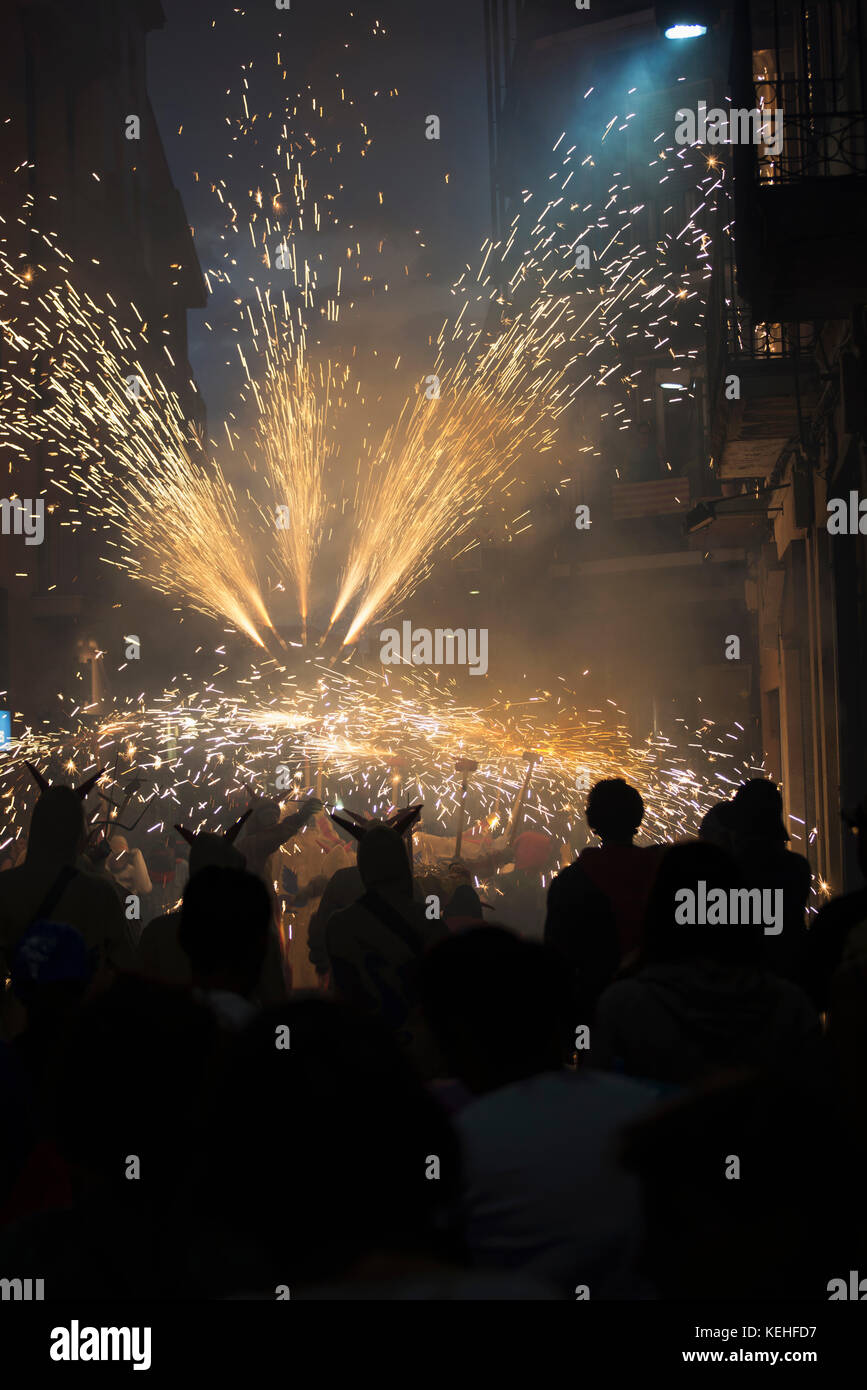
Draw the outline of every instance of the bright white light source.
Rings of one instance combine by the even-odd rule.
[[[664,382],[660,383],[661,389],[673,391],[678,391],[686,389],[686,383]]]
[[[665,37],[672,40],[693,38],[703,36],[707,31],[706,26],[701,24],[675,24],[665,30]]]

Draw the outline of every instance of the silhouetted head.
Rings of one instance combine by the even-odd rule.
[[[336,809],[328,813],[331,820],[352,836],[356,841],[360,841],[373,827],[384,824],[403,836],[419,825],[424,804],[418,803],[411,806],[395,808],[383,819],[372,818],[345,808]]]
[[[118,834],[112,834],[110,841],[110,849],[112,855],[118,855],[129,851],[129,845],[125,836]]]
[[[83,846],[85,838],[85,817],[81,798],[76,790],[63,784],[50,787],[40,795],[33,808],[28,843],[28,858],[51,859],[72,861]]]
[[[392,888],[408,894],[412,892],[411,870],[404,840],[394,829],[384,825],[378,825],[370,828],[360,840],[357,855],[357,865],[365,889]]]
[[[735,835],[739,841],[768,840],[785,843],[789,838],[783,819],[783,803],[781,795],[775,783],[766,778],[753,778],[740,785],[732,804],[732,821]]]
[[[677,896],[685,890],[692,892],[697,906],[701,891],[698,885],[703,882],[705,895],[716,889],[722,889],[728,897],[731,889],[741,887],[738,870],[731,856],[716,846],[696,840],[674,846],[667,851],[661,860],[647,906],[642,951],[642,963],[647,964],[700,958],[735,963],[755,960],[761,946],[762,925],[711,925],[691,924],[678,921],[678,913],[683,914],[684,898]]]
[[[197,1180],[195,1199],[207,1230],[223,1223],[212,1237],[217,1265],[229,1263],[224,1280],[244,1279],[241,1288],[273,1288],[278,1283],[308,1285],[360,1274],[366,1259],[441,1259],[450,1253],[444,1246],[460,1192],[459,1148],[448,1119],[399,1046],[379,1023],[359,1016],[349,1006],[317,996],[298,997],[259,1016],[236,1040],[228,1073],[219,1092],[213,1118],[214,1133],[204,1137],[211,1160]],[[245,1263],[240,1276],[230,1267],[234,1250],[242,1249]],[[248,1262],[251,1252],[256,1274],[251,1276]],[[286,1201],[290,1193],[300,1194],[300,1201]]]
[[[624,844],[631,843],[640,825],[644,812],[644,804],[639,792],[622,778],[615,778],[598,781],[589,792],[586,807],[586,819],[591,829],[605,841]]]
[[[258,803],[254,808],[245,828],[245,834],[253,833],[272,828],[277,825],[280,819],[280,805],[276,800],[270,799]]]
[[[72,1019],[56,1062],[56,1094],[51,1111],[61,1152],[73,1164],[74,1174],[88,1173],[91,1182],[98,1177],[123,1203],[151,1202],[176,1188],[188,1154],[187,1146],[204,1082],[217,1042],[217,1027],[208,1009],[194,1003],[187,992],[129,975],[121,975],[105,990],[94,996]],[[125,1155],[139,1156],[143,1181],[127,1181]],[[91,1086],[100,1103],[82,1104],[81,1085]]]
[[[462,883],[457,886],[443,909],[443,918],[482,919],[482,905],[478,894],[470,883]]]
[[[626,1169],[638,1177],[643,1191],[644,1225],[643,1266],[661,1300],[730,1299],[734,1291],[744,1299],[827,1299],[828,1275],[848,1275],[860,1235],[851,1215],[861,1181],[856,1149],[844,1135],[832,1096],[806,1084],[802,1076],[789,1079],[734,1074],[672,1100],[625,1130],[621,1154]]]
[[[178,940],[189,958],[194,983],[203,987],[227,989],[246,997],[254,990],[262,970],[271,918],[271,904],[267,890],[259,878],[242,870],[214,866],[200,870],[190,879],[184,891]]]
[[[200,832],[191,843],[189,858],[189,878],[210,867],[219,867],[243,870],[245,866],[245,857],[224,834],[214,834],[210,832]]]
[[[731,802],[724,800],[717,803],[705,814],[700,825],[698,838],[702,841],[716,846],[728,852],[732,850],[733,820],[733,807]]]
[[[423,957],[420,968],[419,989],[422,1010],[450,1074],[460,1079],[476,1094],[543,1072],[560,1068],[565,1058],[565,1030],[568,1023],[569,1001],[563,978],[543,946],[524,940],[504,928],[495,925],[475,927],[440,942]]]
[[[174,827],[190,846],[189,865],[189,877],[210,866],[244,869],[246,863],[245,856],[234,848],[235,841],[254,814],[252,806],[231,825],[225,830],[219,833],[203,831],[197,833],[185,826],[178,824]]]
[[[88,950],[83,934],[71,925],[42,919],[32,924],[18,940],[11,963],[10,986],[13,992],[29,1010],[30,1016],[57,1013],[83,995],[95,971],[95,956]]]

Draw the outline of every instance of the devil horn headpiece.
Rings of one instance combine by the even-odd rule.
[[[359,842],[376,821],[344,808],[342,814],[334,811],[328,813],[331,819],[350,833]],[[404,835],[419,817],[424,805],[420,803],[411,807],[401,809],[387,818],[384,823],[399,834]]]
[[[41,793],[47,790],[50,785],[42,775],[30,762],[25,760],[25,765],[28,769],[37,785]]]
[[[235,841],[241,828],[254,809],[252,806],[223,833],[223,837],[232,845]],[[185,840],[191,846],[198,837],[197,833],[180,824],[175,824],[174,828]]]
[[[419,820],[423,807],[423,802],[410,807],[400,809],[387,818],[387,824],[402,836]]]
[[[106,770],[101,768],[77,788],[73,788],[80,798],[83,802],[96,783]],[[41,793],[45,792],[51,785],[39,771],[29,762],[25,760],[25,764],[33,777]]]
[[[237,821],[224,832],[224,838],[230,843],[234,843],[241,829],[248,818],[251,815],[254,808],[251,806]]]

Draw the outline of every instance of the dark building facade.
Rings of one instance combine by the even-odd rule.
[[[203,425],[203,413],[187,354],[186,310],[205,303],[204,283],[181,200],[173,182],[147,90],[146,51],[147,33],[165,22],[159,0],[20,0],[5,5],[0,70],[4,120],[0,124],[0,203],[6,252],[15,267],[28,266],[19,304],[4,305],[4,319],[27,321],[43,280],[53,273],[39,232],[56,234],[58,245],[72,257],[75,288],[103,305],[110,294],[121,322],[136,323],[130,303],[150,327],[149,339],[164,382],[177,394],[186,417]],[[47,471],[62,478],[64,458],[48,457],[47,446],[34,443],[26,458],[4,459],[2,495],[46,500],[45,537],[40,546],[25,547],[21,535],[0,536],[0,689],[7,689],[13,709],[38,714],[51,708],[58,689],[70,690],[70,676],[82,678],[77,692],[88,699],[92,677],[81,663],[106,640],[105,614],[119,601],[116,573],[99,560],[104,547],[98,518],[88,514],[86,501],[53,486]],[[11,366],[12,348],[3,342],[4,369]],[[32,361],[27,368],[38,374],[42,364]]]
[[[635,70],[637,130],[672,133],[678,108],[758,111],[760,121],[781,109],[782,145],[768,138],[694,147],[695,155],[720,174],[707,201],[676,158],[664,185],[647,176],[646,138],[596,168],[581,184],[581,201],[598,203],[615,170],[635,188],[634,241],[663,252],[673,204],[679,227],[700,216],[708,239],[684,264],[679,289],[698,293],[704,308],[698,332],[687,329],[656,354],[634,340],[614,343],[626,377],[641,367],[644,386],[630,413],[630,426],[655,439],[659,475],[632,481],[615,435],[597,425],[598,449],[581,464],[575,501],[588,500],[597,527],[580,549],[564,537],[547,569],[581,655],[591,652],[614,687],[632,684],[625,701],[638,734],[648,727],[648,705],[690,714],[688,688],[701,693],[707,714],[742,725],[746,748],[783,784],[792,845],[808,855],[818,877],[838,893],[858,874],[839,812],[867,793],[867,529],[839,535],[828,528],[830,502],[867,499],[864,453],[867,205],[864,70],[866,22],[863,0],[744,0],[705,7],[710,30],[703,39],[667,43],[659,22],[663,8],[615,2],[581,11],[558,5],[486,0],[492,165],[492,215],[497,235],[510,226],[534,167],[562,129],[579,129],[583,91],[606,82],[617,114],[624,74]],[[596,386],[572,411],[576,437],[611,411],[611,401]],[[665,395],[674,359],[689,384],[675,409]],[[722,651],[733,634],[741,640],[740,660],[727,660]],[[674,258],[656,269],[679,272]]]
[[[714,281],[709,322],[710,450],[721,493],[756,499],[766,515],[762,542],[750,555],[749,597],[757,622],[763,741],[771,772],[785,783],[791,834],[804,844],[820,877],[837,891],[857,877],[851,840],[841,823],[840,810],[855,804],[867,791],[867,528],[840,530],[832,518],[835,500],[865,499],[865,374],[867,278],[867,95],[865,91],[867,8],[860,0],[828,0],[820,5],[794,0],[742,1],[728,11],[724,33],[733,104],[782,111],[783,140],[778,153],[756,145],[729,149],[730,209],[715,240]],[[726,399],[725,380],[736,377],[740,399]]]
[[[491,0],[487,3],[492,167],[492,218],[501,238],[524,205],[525,190],[540,186],[562,151],[577,144],[580,158],[564,202],[565,239],[581,233],[585,208],[594,267],[576,287],[582,318],[601,288],[609,305],[594,351],[574,364],[576,381],[592,370],[596,379],[579,392],[557,440],[563,475],[571,479],[556,498],[564,523],[546,553],[533,556],[541,603],[544,589],[558,593],[548,639],[565,657],[595,670],[594,698],[615,697],[639,739],[670,717],[740,722],[747,761],[758,753],[758,711],[753,620],[746,602],[747,552],[759,522],[749,515],[730,520],[713,545],[683,525],[695,503],[717,487],[709,461],[705,303],[712,273],[706,236],[708,208],[722,193],[715,166],[674,146],[676,108],[724,96],[712,45],[679,48],[662,39],[653,7],[620,3],[588,8]],[[658,312],[647,313],[640,297],[622,300],[617,289],[633,277],[657,296]],[[581,503],[590,507],[591,529],[576,533],[572,514]],[[730,634],[743,644],[739,662],[725,659]]]

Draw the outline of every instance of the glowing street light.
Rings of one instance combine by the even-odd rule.
[[[719,21],[719,5],[709,0],[659,0],[655,7],[655,15],[658,28],[668,40],[680,41],[699,38],[707,34],[710,27]]]
[[[707,26],[699,23],[675,23],[666,28],[664,32],[665,38],[672,40],[689,39],[704,36],[707,32]]]

